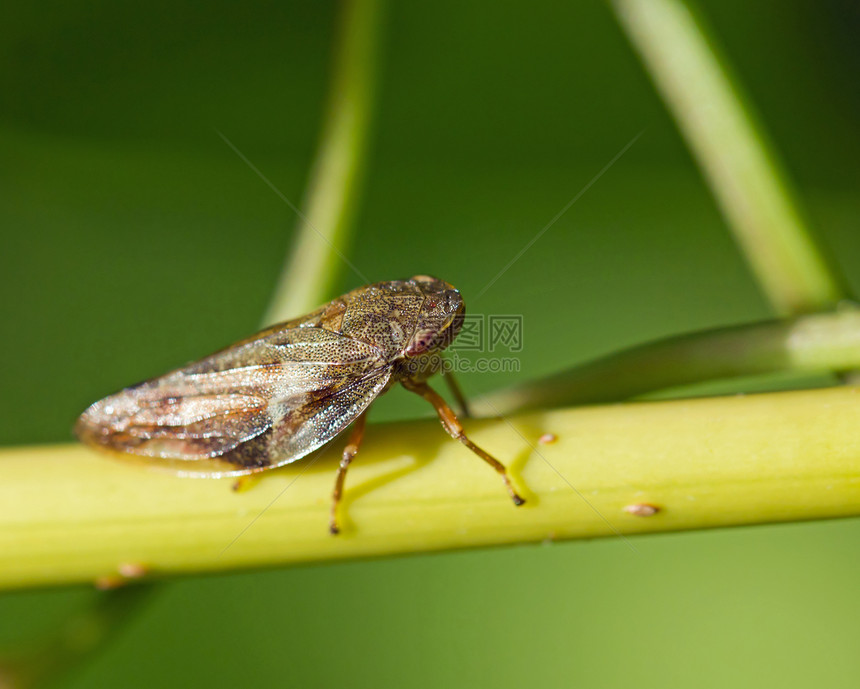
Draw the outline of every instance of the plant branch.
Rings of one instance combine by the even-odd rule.
[[[634,347],[561,372],[545,378],[488,394],[471,402],[470,406],[475,416],[492,416],[499,413],[506,414],[535,408],[618,401],[655,391],[701,382],[785,371],[803,373],[840,373],[860,368],[860,309],[846,303],[836,312],[804,316],[794,319],[723,328],[672,337]]]
[[[859,389],[840,387],[819,390],[544,411],[503,419],[467,422],[466,429],[476,443],[504,460],[528,503],[515,509],[495,474],[431,421],[369,426],[365,445],[348,475],[342,535],[333,538],[327,531],[328,506],[340,449],[337,443],[321,455],[264,475],[254,487],[238,494],[230,490],[230,480],[187,480],[113,460],[78,445],[11,449],[0,452],[5,477],[0,486],[0,588],[92,581],[115,572],[121,563],[132,563],[155,576],[513,543],[580,538],[855,515],[860,514],[860,436],[857,432]],[[547,446],[537,441],[546,432],[559,438]]]
[[[621,24],[644,63],[692,151],[760,285],[779,314],[790,315],[827,309],[846,295],[844,283],[818,250],[772,150],[751,112],[704,27],[685,0],[612,0],[612,5]]]

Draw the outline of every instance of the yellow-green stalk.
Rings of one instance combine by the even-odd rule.
[[[327,519],[340,442],[329,447],[318,459],[308,458],[265,475],[247,491],[233,492],[230,480],[183,479],[112,459],[77,445],[7,449],[0,454],[4,477],[0,485],[0,586],[7,588],[115,579],[122,572],[149,577],[492,545],[606,536],[858,515],[860,504],[860,389],[854,387],[757,395],[629,404],[537,412],[503,419],[466,422],[473,440],[506,462],[528,503],[514,508],[496,474],[460,444],[449,439],[435,420],[370,426],[361,455],[349,471],[341,536],[328,534]],[[548,445],[538,440],[547,433],[557,438]]]

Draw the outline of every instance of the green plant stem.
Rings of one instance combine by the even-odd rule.
[[[134,563],[159,578],[185,573],[560,539],[583,538],[855,515],[860,514],[860,389],[840,387],[819,390],[628,404],[538,412],[502,419],[469,421],[465,428],[475,442],[504,461],[528,503],[514,508],[497,475],[463,445],[446,436],[436,420],[369,426],[361,454],[349,469],[340,537],[327,533],[329,502],[342,441],[314,461],[307,459],[266,474],[250,489],[237,493],[230,490],[231,481],[183,479],[105,457],[79,445],[9,449],[0,452],[5,478],[0,484],[0,588],[92,581],[117,570],[119,563]],[[546,432],[558,437],[552,445],[538,442]],[[637,516],[650,507],[659,508],[653,516]]]
[[[351,265],[345,256],[361,189],[362,172],[365,165],[377,72],[378,48],[383,0],[347,0],[343,3],[341,22],[329,95],[329,102],[320,144],[311,173],[296,238],[286,258],[283,270],[264,319],[265,324],[277,323],[307,312],[332,297],[337,277],[344,266]]]
[[[469,402],[475,416],[490,416],[537,408],[617,401],[654,391],[700,382],[784,371],[803,373],[840,373],[860,368],[860,308],[846,304],[836,312],[803,316],[793,319],[710,330],[665,339],[631,348],[561,372],[543,379],[491,393]]]
[[[639,54],[690,147],[763,290],[779,314],[790,315],[827,309],[845,296],[844,284],[817,248],[775,157],[736,85],[732,81],[704,27],[685,0],[612,0],[616,15]]]

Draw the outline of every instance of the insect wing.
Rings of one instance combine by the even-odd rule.
[[[188,475],[213,476],[241,474],[286,464],[303,457],[332,439],[363,411],[387,385],[392,370],[375,346],[321,327],[291,327],[287,323],[183,368],[112,395],[92,405],[81,417],[76,428],[80,438],[89,444],[139,457]]]

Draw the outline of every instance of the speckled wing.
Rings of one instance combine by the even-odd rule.
[[[124,390],[92,405],[80,418],[76,431],[82,440],[97,447],[128,454],[184,474],[213,477],[243,474],[290,463],[321,447],[345,429],[387,387],[392,368],[375,345],[320,326],[320,319],[280,325],[184,368]]]

